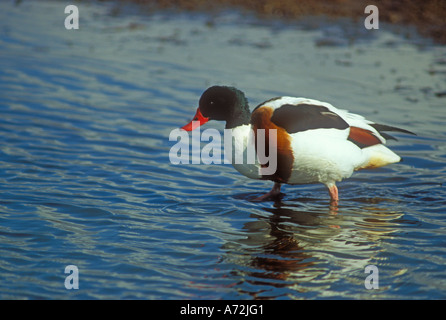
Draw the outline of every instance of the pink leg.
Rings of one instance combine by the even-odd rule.
[[[329,184],[331,185],[327,185],[329,191],[330,199],[330,204],[336,206],[338,205],[339,198],[338,193],[338,189],[335,184]]]
[[[259,197],[253,200],[256,201],[263,201],[270,197],[275,197],[280,194],[281,184],[277,182],[275,182],[273,188],[267,193],[266,194]]]

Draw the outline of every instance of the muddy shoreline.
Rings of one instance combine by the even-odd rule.
[[[363,11],[367,5],[374,4],[379,10],[379,21],[402,26],[415,26],[421,35],[431,38],[437,43],[446,44],[446,2],[442,0],[428,0],[424,1],[404,0],[377,0],[373,1],[355,0],[320,0],[316,1],[304,0],[299,1],[293,0],[215,0],[211,1],[197,0],[115,0],[118,11],[120,5],[127,3],[136,3],[143,6],[143,10],[151,11],[159,9],[171,9],[183,11],[199,11],[216,12],[223,9],[233,8],[248,12],[252,12],[264,19],[280,19],[286,21],[297,20],[302,17],[310,15],[324,15],[335,18],[348,17],[355,19],[364,19],[368,15]]]

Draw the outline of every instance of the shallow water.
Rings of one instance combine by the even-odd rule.
[[[64,29],[64,3],[24,1],[19,6],[7,1],[0,4],[0,193],[0,299],[235,299],[446,299],[446,193],[444,185],[446,157],[445,109],[446,97],[446,49],[416,35],[414,31],[382,24],[379,30],[366,30],[361,21],[310,19],[288,25],[275,21],[263,21],[231,11],[212,15],[165,12],[138,14],[138,7],[127,5],[118,10],[109,5],[80,3],[80,30]],[[359,172],[339,184],[341,203],[336,213],[329,208],[327,191],[323,185],[285,186],[282,201],[257,203],[249,200],[269,190],[272,183],[249,180],[236,172],[230,165],[174,165],[169,162],[170,131],[187,123],[193,116],[200,93],[211,84],[232,84],[246,92],[252,108],[262,101],[282,94],[320,99],[379,122],[410,129],[418,136],[398,135],[399,142],[390,141],[389,146],[404,158],[404,162],[379,169]],[[377,265],[379,272],[379,289],[365,289],[366,265]],[[79,269],[79,289],[65,289],[65,269],[70,264]],[[219,122],[206,127],[224,128]]]

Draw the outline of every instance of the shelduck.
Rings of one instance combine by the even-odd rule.
[[[258,161],[254,163],[232,163],[241,174],[254,179],[266,179],[275,182],[270,192],[256,199],[260,201],[279,195],[282,184],[302,184],[323,183],[328,189],[332,205],[338,205],[339,197],[336,182],[351,176],[355,170],[376,168],[401,161],[400,157],[385,146],[387,140],[395,138],[385,132],[400,132],[408,134],[415,134],[406,130],[372,122],[359,115],[338,109],[328,103],[306,98],[285,96],[273,98],[258,105],[251,113],[244,93],[236,88],[227,86],[212,86],[203,93],[199,101],[199,106],[192,121],[181,128],[187,131],[193,130],[211,120],[219,120],[227,122],[225,128],[232,130],[233,144],[242,143],[241,149],[247,149],[250,144],[257,146],[260,138],[259,129],[265,129],[264,140],[266,152],[277,151],[277,167],[274,173],[262,174],[262,169],[265,165]],[[275,129],[276,139],[272,143],[268,138],[271,129]]]

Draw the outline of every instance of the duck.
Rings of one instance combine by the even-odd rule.
[[[323,183],[327,188],[331,205],[337,206],[339,201],[339,193],[336,183],[352,176],[357,170],[377,168],[402,161],[402,158],[386,146],[387,141],[397,139],[386,132],[397,132],[415,135],[413,132],[399,128],[366,120],[363,116],[335,107],[329,103],[302,97],[283,96],[272,98],[261,103],[251,111],[245,93],[232,86],[215,85],[208,88],[201,95],[195,115],[192,120],[180,129],[192,131],[211,120],[225,121],[225,130],[231,130],[233,149],[240,148],[245,151],[253,146],[257,153],[259,142],[264,141],[266,155],[274,151],[276,158],[275,172],[265,172],[266,164],[257,159],[253,161],[232,161],[234,168],[243,175],[254,179],[269,180],[274,183],[271,191],[253,200],[262,201],[278,197],[281,193],[281,185],[287,185]],[[258,133],[263,131],[263,135]]]

